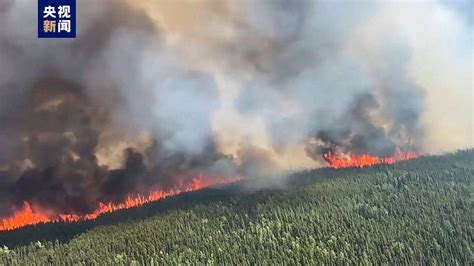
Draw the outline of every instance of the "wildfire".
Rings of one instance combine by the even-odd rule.
[[[31,225],[43,223],[68,222],[74,222],[82,220],[92,220],[104,214],[120,210],[139,206],[179,194],[185,192],[196,191],[211,186],[229,184],[242,180],[242,177],[237,176],[229,179],[201,177],[193,179],[190,183],[183,184],[171,190],[152,190],[147,196],[139,195],[128,196],[122,203],[99,203],[99,207],[93,212],[88,214],[57,214],[37,207],[25,201],[22,207],[14,210],[12,215],[6,218],[0,219],[0,231],[8,231]],[[389,157],[379,157],[367,154],[334,154],[330,152],[323,154],[324,159],[329,163],[330,167],[335,169],[351,167],[364,167],[379,164],[393,164],[399,161],[413,159],[421,156],[421,153],[412,151],[404,152],[397,148],[394,155]]]
[[[0,231],[8,231],[31,225],[43,223],[68,222],[74,222],[82,220],[92,220],[104,214],[119,210],[126,209],[143,205],[147,203],[153,202],[185,192],[196,191],[208,187],[216,185],[223,185],[233,183],[242,180],[242,177],[237,176],[229,179],[217,178],[196,178],[190,183],[184,184],[177,188],[165,191],[163,190],[155,190],[150,192],[148,196],[137,195],[128,197],[123,203],[100,203],[98,208],[92,213],[83,215],[81,214],[55,214],[42,210],[33,208],[31,204],[27,202],[24,202],[22,208],[14,210],[11,216],[0,220]]]
[[[393,164],[399,161],[406,160],[410,160],[421,156],[421,153],[412,151],[404,152],[397,148],[394,155],[389,157],[379,157],[366,154],[358,155],[360,154],[334,154],[330,152],[323,154],[323,158],[329,163],[330,167],[335,169],[353,167],[358,167],[360,168],[368,166],[372,166],[378,164]]]

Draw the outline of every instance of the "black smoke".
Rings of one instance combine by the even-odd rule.
[[[71,40],[40,40],[30,32],[16,36],[14,30],[4,28],[0,30],[1,60],[2,73],[0,77],[0,214],[7,214],[13,206],[20,206],[25,201],[62,213],[88,213],[97,208],[99,202],[113,202],[120,201],[130,194],[147,192],[153,187],[169,189],[203,175],[224,177],[235,174],[232,158],[218,152],[211,135],[204,137],[202,147],[189,147],[191,151],[175,149],[175,128],[183,124],[172,125],[174,114],[190,114],[185,119],[197,121],[201,127],[209,128],[208,109],[189,107],[189,103],[177,102],[159,114],[161,124],[157,127],[146,118],[158,116],[151,100],[155,97],[153,89],[144,89],[149,84],[140,84],[138,79],[134,79],[138,73],[134,61],[141,60],[142,43],[150,43],[159,48],[162,44],[160,31],[146,14],[120,1],[104,1],[93,5],[78,1],[78,38]],[[219,104],[212,81],[203,74],[173,66],[171,71],[179,73],[176,79],[186,79],[188,87],[183,88],[175,87],[161,89],[159,95],[165,101],[175,99],[173,91],[181,91],[180,96],[199,99],[209,97],[213,99],[205,108],[213,108]],[[132,146],[124,147],[120,167],[112,169],[100,163],[97,154],[101,141],[113,143],[139,131],[155,131],[146,147],[140,151]],[[2,25],[14,25],[18,16],[35,18],[34,8],[20,2],[9,1],[1,4],[0,14]],[[16,29],[27,29],[35,24],[32,20],[24,25],[17,25]],[[114,49],[121,52],[111,62],[109,53]],[[131,83],[122,82],[121,78]]]
[[[415,144],[420,136],[422,136],[422,132],[418,125],[419,123],[419,112],[408,112],[399,115],[387,123],[391,122],[390,130],[377,123],[379,123],[373,115],[379,113],[382,107],[374,95],[368,93],[364,93],[356,96],[352,105],[338,120],[334,121],[334,126],[317,131],[311,141],[306,146],[306,151],[310,157],[316,158],[322,154],[330,153],[334,154],[341,153],[368,154],[384,157],[393,156],[397,148],[403,151],[411,151],[421,149]],[[402,113],[406,102],[397,101],[397,103],[403,105],[398,108]],[[409,132],[403,130],[410,129]]]
[[[201,176],[258,176],[275,175],[286,166],[303,161],[319,166],[324,152],[367,153],[380,156],[392,155],[397,147],[403,150],[419,150],[424,131],[420,120],[425,107],[425,88],[420,87],[409,73],[409,66],[412,61],[412,49],[396,31],[379,31],[378,12],[385,6],[373,3],[297,1],[227,2],[216,1],[189,3],[196,9],[183,11],[187,4],[164,1],[78,1],[77,38],[68,40],[38,39],[36,33],[36,7],[27,1],[6,0],[0,3],[0,26],[0,48],[0,215],[27,201],[63,213],[86,213],[96,208],[99,202],[122,201],[127,195],[147,192],[152,187],[169,189]],[[299,157],[292,158],[295,148]]]

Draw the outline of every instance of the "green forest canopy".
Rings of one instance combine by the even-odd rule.
[[[473,262],[473,205],[474,149],[441,156],[430,156],[391,165],[383,165],[361,169],[322,169],[298,172],[287,176],[285,188],[249,190],[255,180],[250,180],[238,185],[190,193],[135,209],[110,214],[93,221],[87,221],[74,224],[58,224],[40,225],[16,231],[0,233],[0,244],[6,244],[0,251],[0,264],[132,264],[180,264],[198,263],[221,264],[267,264],[389,263],[413,264],[426,263],[456,264],[465,265]]]

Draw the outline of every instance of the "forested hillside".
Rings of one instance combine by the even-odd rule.
[[[392,165],[358,169],[344,169],[340,170],[324,169],[300,172],[288,176],[285,187],[262,190],[250,190],[253,180],[225,188],[204,190],[155,203],[133,210],[128,210],[101,217],[98,221],[69,224],[41,225],[16,231],[0,233],[0,244],[7,244],[0,252],[0,264],[122,264],[180,264],[199,263],[222,264],[307,264],[314,262],[319,264],[338,263],[389,263],[404,264],[437,263],[453,265],[465,265],[473,263],[474,238],[473,231],[474,184],[474,149],[448,155],[425,157]]]

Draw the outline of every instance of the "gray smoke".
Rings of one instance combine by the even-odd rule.
[[[97,208],[99,202],[118,201],[133,193],[145,193],[152,187],[171,188],[203,175],[223,177],[237,174],[231,157],[223,155],[216,149],[211,128],[211,114],[219,105],[218,95],[212,78],[208,74],[188,70],[177,62],[164,46],[160,31],[143,12],[133,9],[126,2],[105,1],[94,3],[78,1],[78,38],[71,40],[38,40],[34,31],[35,7],[28,1],[9,1],[2,3],[1,25],[11,25],[0,30],[1,57],[0,90],[1,94],[0,125],[0,191],[0,207],[5,211],[26,201],[63,213],[87,213]],[[111,168],[100,163],[97,153],[103,142],[112,147],[125,142],[117,167]],[[152,133],[141,152],[126,141],[144,131]]]
[[[38,39],[36,31],[36,6],[27,0],[0,2],[0,85],[0,211],[9,212],[11,206],[27,201],[63,213],[86,213],[96,208],[99,202],[119,201],[133,193],[145,193],[152,187],[170,188],[199,176],[226,177],[237,175],[265,177],[278,175],[289,168],[325,166],[322,155],[327,152],[366,153],[382,156],[392,155],[397,147],[403,150],[432,150],[450,134],[449,145],[439,144],[443,148],[472,146],[472,117],[465,119],[466,110],[472,110],[468,67],[473,41],[463,35],[473,29],[456,17],[454,11],[434,2],[409,5],[373,2],[265,1],[77,1],[77,39]],[[438,84],[448,84],[454,95],[444,101],[446,89]],[[438,31],[426,30],[430,25],[419,24],[432,19]],[[441,110],[449,121],[431,117]]]
[[[238,110],[242,113],[250,115],[261,115],[265,123],[273,145],[279,149],[283,149],[287,145],[310,140],[306,149],[310,157],[317,158],[324,152],[336,149],[340,152],[370,153],[381,156],[393,155],[396,146],[405,149],[420,149],[417,145],[422,134],[420,123],[420,115],[424,108],[424,89],[420,87],[408,76],[407,65],[410,58],[410,48],[396,40],[384,39],[387,43],[369,57],[360,57],[349,50],[353,36],[376,12],[376,5],[357,6],[353,3],[337,3],[306,1],[270,1],[265,3],[261,9],[252,9],[256,14],[251,28],[267,35],[270,56],[266,56],[255,63],[255,68],[249,81],[245,83],[237,102]],[[261,48],[261,39],[256,43],[249,43]],[[286,110],[296,107],[292,114]]]

